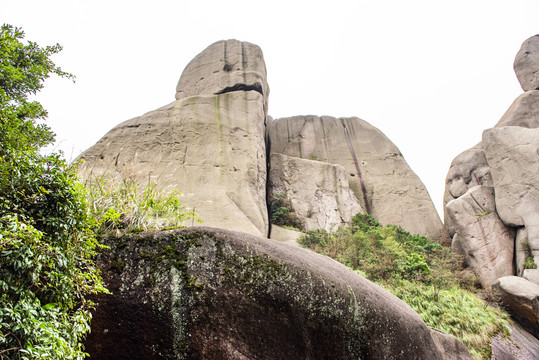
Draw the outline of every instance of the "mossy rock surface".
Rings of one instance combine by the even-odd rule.
[[[402,301],[334,260],[301,248],[289,246],[270,240],[242,233],[210,228],[192,228],[140,234],[104,239],[110,249],[102,253],[98,261],[105,280],[112,294],[99,297],[90,335],[85,343],[93,359],[404,359],[447,359],[433,338],[432,333],[415,312]]]

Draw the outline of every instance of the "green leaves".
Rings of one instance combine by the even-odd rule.
[[[90,228],[86,205],[74,172],[58,154],[42,155],[39,151],[41,147],[52,142],[55,136],[48,127],[40,122],[48,115],[39,102],[28,100],[29,95],[36,94],[43,86],[44,80],[52,74],[73,79],[72,75],[65,73],[50,60],[50,56],[62,50],[59,44],[42,48],[32,42],[23,45],[24,32],[7,24],[0,28],[0,295],[0,359],[81,359],[85,356],[81,341],[88,330],[93,305],[87,295],[105,291],[99,274],[92,260],[98,245]]]

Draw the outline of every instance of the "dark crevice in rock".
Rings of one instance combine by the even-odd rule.
[[[340,118],[344,131],[345,137],[353,159],[356,169],[357,174],[359,179],[365,207],[366,214],[371,214],[370,205],[367,196],[366,186],[361,172],[355,152],[351,142],[348,130],[344,119]]]
[[[266,204],[268,219],[268,231],[266,235],[269,239],[271,235],[272,226],[271,211],[270,186],[270,169],[271,165],[270,162],[271,148],[271,144],[270,137],[268,131],[268,125],[266,122],[265,137],[266,161],[266,184],[265,188]]]
[[[232,86],[226,87],[218,92],[214,93],[214,95],[218,95],[231,92],[238,91],[255,91],[259,93],[263,96],[265,96],[264,95],[261,83],[247,84],[243,84],[239,83]]]

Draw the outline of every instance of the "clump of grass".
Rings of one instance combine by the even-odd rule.
[[[537,265],[535,264],[533,255],[531,251],[528,241],[524,240],[523,239],[520,243],[525,253],[525,258],[523,266],[524,266],[524,269],[537,269]]]
[[[400,298],[413,308],[429,326],[437,328],[459,338],[468,348],[475,359],[491,359],[490,338],[501,331],[507,332],[506,321],[508,317],[504,312],[486,304],[474,294],[476,280],[460,275],[462,259],[450,250],[423,236],[411,234],[399,227],[391,225],[384,227],[368,214],[358,214],[353,219],[349,227],[340,229],[332,234],[322,231],[310,231],[298,240],[301,245],[333,258],[350,267],[363,276],[385,288]]]
[[[98,232],[104,232],[110,230],[125,230],[135,232],[151,229],[176,228],[184,226],[188,221],[200,223],[202,222],[194,211],[186,210],[182,205],[180,201],[182,194],[177,190],[167,192],[160,189],[149,179],[145,186],[138,185],[136,177],[132,175],[119,174],[115,176],[104,175],[97,177],[89,176],[85,178],[84,183],[87,189],[87,200]]]

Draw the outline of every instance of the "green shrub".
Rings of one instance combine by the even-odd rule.
[[[289,199],[283,194],[277,193],[272,196],[270,200],[270,215],[271,223],[277,225],[283,226],[287,226],[291,228],[296,230],[300,230],[304,229],[304,225],[298,217],[293,209]]]
[[[156,229],[184,227],[187,222],[195,223],[203,222],[195,212],[184,209],[180,201],[181,193],[177,190],[166,192],[157,188],[156,184],[149,181],[142,189],[138,184],[135,176],[130,174],[122,174],[118,173],[117,176],[107,176],[93,177],[90,173],[83,177],[88,193],[87,197],[91,213],[94,219],[97,232],[112,230],[142,231],[151,228]]]
[[[39,91],[50,74],[74,78],[55,66],[49,57],[61,50],[59,45],[42,48],[32,42],[23,45],[24,32],[7,24],[0,28],[0,359],[81,359],[85,357],[82,340],[90,328],[91,310],[94,305],[89,299],[89,295],[105,291],[99,273],[92,260],[99,246],[90,227],[91,219],[87,211],[83,187],[77,181],[75,174],[59,154],[43,154],[40,150],[54,140],[54,134],[43,122],[47,114],[44,108],[36,101],[30,101],[29,97]]]
[[[333,258],[350,267],[363,276],[385,288],[406,302],[422,317],[426,324],[456,336],[465,344],[476,359],[490,359],[490,337],[501,331],[506,331],[506,323],[507,315],[501,311],[485,304],[469,290],[475,290],[475,280],[460,276],[462,259],[443,246],[423,236],[411,234],[400,227],[390,225],[384,227],[368,214],[358,214],[353,219],[349,227],[340,229],[332,234],[321,231],[310,231],[297,240],[301,245]]]

